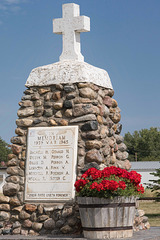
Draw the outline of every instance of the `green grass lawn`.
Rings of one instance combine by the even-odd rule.
[[[147,216],[149,220],[148,220],[151,226],[160,226],[160,202],[150,201],[140,201],[139,204],[139,209],[140,209],[145,211],[145,216]]]

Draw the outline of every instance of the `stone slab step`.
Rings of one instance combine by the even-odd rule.
[[[13,235],[1,235],[0,238],[0,240],[35,240],[89,240],[80,236],[76,236],[78,237],[72,236],[54,236],[54,237],[50,235],[42,236],[31,236]],[[125,238],[124,240],[160,240],[160,227],[152,227],[148,230],[143,230],[134,233],[133,237],[129,238]],[[120,239],[116,239],[117,240],[122,240],[122,238]],[[112,240],[116,240],[114,239],[112,239]]]

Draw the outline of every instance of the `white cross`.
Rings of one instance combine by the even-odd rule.
[[[90,31],[90,18],[85,16],[80,16],[80,14],[79,5],[72,3],[68,3],[70,4],[64,4],[63,7],[63,18],[53,19],[53,32],[58,34],[62,34],[63,36],[63,49],[62,53],[60,57],[60,61],[67,60],[73,60],[84,61],[84,57],[81,53],[80,40],[80,32],[86,32]]]

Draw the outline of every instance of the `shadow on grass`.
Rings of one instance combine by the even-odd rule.
[[[145,214],[145,216],[147,216],[149,218],[156,218],[154,217],[159,218],[160,218],[160,214]]]

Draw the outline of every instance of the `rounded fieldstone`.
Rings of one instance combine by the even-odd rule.
[[[23,206],[20,206],[16,207],[12,209],[14,212],[15,213],[20,213],[22,210]]]
[[[26,118],[27,119],[23,118],[25,119],[17,119],[16,122],[17,126],[20,127],[28,127],[32,125],[33,121],[34,120],[30,119]]]
[[[36,222],[37,220],[37,216],[36,212],[34,212],[32,213],[30,218],[32,222]]]
[[[115,138],[117,143],[118,144],[122,143],[124,141],[124,137],[120,135],[115,134]]]
[[[63,85],[61,84],[57,84],[55,85],[56,89],[61,90],[63,90]]]
[[[29,95],[34,93],[33,89],[26,89],[23,93],[27,95],[28,93]]]
[[[29,219],[31,215],[25,211],[23,210],[22,210],[19,215],[20,219],[25,220],[25,219]]]
[[[31,96],[29,95],[24,95],[26,96],[22,96],[21,100],[23,101],[27,100],[31,100]]]
[[[57,102],[54,102],[53,104],[53,108],[57,110],[58,110],[62,109],[63,105],[63,101],[61,100]]]
[[[49,230],[53,230],[55,227],[55,221],[51,218],[47,219],[44,223],[44,228]]]
[[[17,235],[21,233],[21,227],[19,227],[14,229],[13,228],[12,233],[13,235]]]
[[[9,212],[1,211],[0,212],[0,221],[8,221],[10,218],[10,213]]]
[[[39,118],[38,119],[34,119],[33,122],[33,124],[38,124],[42,122],[43,120]]]
[[[29,100],[26,100],[22,102],[21,107],[32,107],[33,106],[33,102]]]
[[[0,198],[0,203],[9,203],[10,199],[8,196],[1,195]]]
[[[38,217],[38,221],[41,222],[42,222],[48,219],[50,217],[47,215],[42,215]]]
[[[68,125],[68,121],[64,119],[61,119],[59,122],[59,124],[63,126],[67,126]]]
[[[55,210],[54,212],[53,210],[53,215],[52,216],[55,221],[56,221],[61,218],[61,211],[57,210]]]
[[[41,95],[50,91],[51,89],[48,87],[44,88],[42,88],[38,89],[39,94]]]
[[[16,158],[16,155],[12,153],[10,154],[8,154],[8,160],[11,160],[12,158]]]
[[[105,96],[103,100],[103,103],[109,107],[113,106],[112,105],[112,98],[108,96]]]
[[[82,125],[81,130],[84,131],[91,131],[99,129],[98,128],[98,122],[96,121],[92,121],[88,122]]]
[[[88,142],[87,140],[85,144],[87,149],[91,149],[95,148],[96,149],[100,149],[102,146],[102,142],[97,140],[89,140]]]
[[[55,100],[60,100],[61,98],[61,93],[62,92],[58,91],[53,93],[53,97],[51,97]]]
[[[121,119],[121,114],[117,112],[110,115],[111,120],[115,123],[118,123]]]
[[[42,106],[35,108],[35,116],[37,117],[41,117],[43,115],[44,111],[44,107]],[[33,121],[33,120],[32,119],[32,121]]]
[[[25,204],[25,210],[31,212],[32,212],[36,211],[37,207],[36,205],[30,204]]]
[[[28,219],[25,219],[22,225],[22,226],[26,228],[30,228],[32,226],[32,222]]]
[[[85,88],[79,89],[79,93],[81,97],[85,98],[94,99],[97,97],[97,93],[89,87],[87,87]]]
[[[127,149],[126,145],[123,143],[122,143],[118,145],[118,150],[122,152],[126,151]]]
[[[24,161],[20,161],[19,165],[22,170],[26,169],[25,168],[25,162]]]
[[[95,112],[99,111],[98,107],[94,106],[91,104],[83,104],[82,103],[74,105],[73,110],[73,116],[76,117],[82,116],[88,114],[93,113],[97,113]]]
[[[67,93],[76,91],[75,90],[75,89],[74,85],[65,85],[64,87],[64,91]]]
[[[41,106],[43,104],[42,100],[37,100],[36,102],[35,100],[34,106],[37,107]]]
[[[14,167],[8,167],[7,169],[7,173],[11,175],[19,175],[19,168],[16,166],[12,166]]]
[[[117,150],[116,155],[117,159],[120,160],[122,159],[122,152],[118,151]]]
[[[124,151],[126,152],[122,152],[122,160],[123,160],[127,159],[129,155],[128,152]]]
[[[83,167],[84,167],[84,157],[83,156],[79,157],[78,155],[78,166]]]
[[[110,146],[106,145],[103,150],[103,152],[104,156],[108,156],[110,154],[111,150]]]
[[[26,236],[28,235],[28,230],[24,229],[21,229],[21,230],[20,234]]]
[[[8,229],[3,229],[2,231],[3,235],[11,234],[11,230],[13,229],[10,228],[6,228]]]
[[[21,224],[19,221],[17,221],[13,223],[12,227],[13,229],[18,228],[22,225]]]
[[[6,211],[10,211],[10,205],[8,204],[0,204],[0,210]]]
[[[75,226],[77,222],[77,218],[76,217],[72,217],[67,220],[68,225],[72,227],[73,226]]]
[[[45,94],[44,99],[45,101],[49,101],[52,97],[53,93],[52,95],[52,92],[47,92],[49,93]]]
[[[33,115],[34,115],[34,108],[32,107],[26,107],[28,108],[20,109],[19,109],[17,113],[18,117],[27,117]]]
[[[50,119],[49,121],[50,125],[55,126],[57,126],[58,125],[54,119]]]
[[[67,234],[72,232],[74,230],[68,225],[66,225],[64,226],[59,230],[64,234]]]
[[[125,160],[124,163],[125,168],[126,170],[130,170],[131,166],[131,164],[129,160]]]
[[[15,133],[20,136],[24,136],[26,132],[26,131],[20,128],[16,128]]]
[[[15,144],[24,145],[26,142],[26,137],[22,137],[18,136],[16,137],[12,137],[10,141],[11,141],[11,143]]]
[[[73,92],[68,94],[67,93],[66,98],[67,100],[71,100],[75,98],[77,95],[77,94]]]
[[[34,236],[38,236],[40,234],[34,231],[35,230],[30,229],[29,231],[29,235]]]
[[[72,113],[73,114],[71,109],[66,109],[65,113],[63,114],[67,117],[72,117]]]
[[[45,109],[44,111],[44,115],[47,117],[51,117],[53,114],[53,110],[51,109]]]
[[[55,115],[55,117],[60,118],[62,118],[62,112],[61,111],[57,111]]]
[[[17,144],[12,144],[11,147],[11,149],[13,153],[14,154],[18,155],[22,150],[22,146],[16,145]]]
[[[6,183],[3,187],[3,194],[7,196],[12,196],[16,194],[19,190],[19,185],[18,184],[10,183]]]
[[[13,223],[14,222],[19,220],[19,216],[17,215],[12,214],[10,219]]]
[[[60,228],[64,225],[65,221],[64,219],[61,219],[56,222],[56,227],[59,228]]]
[[[143,217],[145,214],[144,210],[138,210],[138,213],[140,217]]]
[[[43,224],[41,223],[36,222],[32,223],[32,226],[33,230],[36,230],[34,231],[39,232],[42,228]]]
[[[62,217],[66,218],[67,217],[72,215],[73,214],[73,210],[72,207],[65,207],[62,212]]]
[[[44,208],[43,207],[40,203],[37,208],[38,209],[38,213],[40,214],[44,214],[43,213]]]
[[[142,222],[145,223],[148,221],[148,217],[147,216],[143,216]]]
[[[38,100],[40,99],[40,95],[37,93],[36,93],[32,95],[31,98],[33,101]]]
[[[81,171],[82,173],[86,172],[89,168],[94,168],[99,169],[99,165],[95,162],[92,162],[85,165],[85,166]]]
[[[83,138],[92,140],[97,139],[98,139],[102,136],[99,134],[99,131],[86,131],[88,132],[83,132],[81,135]]]
[[[93,149],[91,150],[86,153],[86,154],[85,158],[87,162],[94,162],[101,163],[103,159],[102,158],[101,154],[100,153],[97,149]]]
[[[99,124],[103,124],[103,120],[102,116],[98,115],[97,118],[97,120]]]
[[[122,130],[122,124],[118,123],[116,127],[116,131],[115,132],[116,134],[120,134]]]
[[[12,166],[17,166],[18,164],[18,160],[19,159],[13,158],[7,162],[7,167]]]
[[[69,109],[73,108],[72,107],[72,101],[68,100],[65,100],[63,103],[64,108]]]

